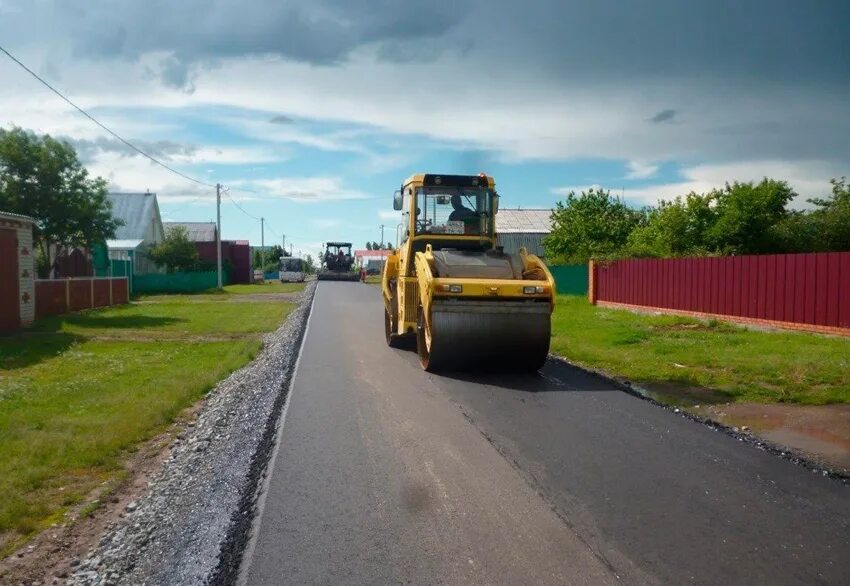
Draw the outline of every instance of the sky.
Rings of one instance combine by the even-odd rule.
[[[125,0],[0,0],[0,44],[92,115],[142,149],[184,173],[229,188],[222,205],[222,236],[261,243],[260,217],[264,217],[266,245],[286,241],[296,252],[316,254],[324,240],[350,240],[359,248],[369,241],[394,242],[400,215],[392,210],[392,195],[406,176],[420,172],[494,175],[503,207],[549,208],[571,191],[600,185],[635,206],[764,176],[787,180],[799,194],[793,205],[829,193],[829,179],[850,174],[850,3],[845,0],[643,0],[523,0]],[[108,179],[111,190],[156,192],[164,221],[214,221],[215,190],[185,180],[131,151],[89,121],[0,54],[0,123],[68,139],[92,173]]]

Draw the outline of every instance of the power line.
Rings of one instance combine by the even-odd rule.
[[[92,122],[129,148],[161,167],[182,178],[199,185],[217,190],[219,186],[211,184],[181,172],[149,154],[115,132],[72,101],[8,51],[5,47],[0,46],[0,51],[56,95]],[[233,198],[229,189],[224,192],[230,200],[242,213],[256,221],[261,221],[261,219],[247,211]],[[181,203],[177,209],[180,210],[205,198],[201,195]],[[249,188],[240,188],[240,190],[259,195],[259,193]],[[277,235],[280,235],[270,226],[270,230]]]
[[[229,188],[225,193],[232,203],[241,211],[246,215],[254,220],[259,222],[260,218],[252,214],[247,211],[238,203],[237,204],[236,200],[231,196]]]
[[[95,118],[64,95],[14,56],[2,46],[0,46],[0,51],[5,54],[14,62],[80,113],[128,147],[155,163],[175,174],[194,183],[215,189],[215,185],[210,184],[190,176],[173,168],[152,156],[122,137]]]
[[[280,237],[282,235],[276,231],[270,224],[268,220],[266,218],[265,223],[266,228],[276,236]]]

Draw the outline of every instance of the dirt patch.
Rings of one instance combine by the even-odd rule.
[[[735,427],[744,432],[752,433],[774,444],[786,446],[834,469],[843,470],[846,475],[850,470],[850,405],[836,405],[812,406],[784,404],[730,403],[718,405],[701,405],[688,408],[697,415],[708,417],[725,425]]]
[[[128,506],[139,496],[148,491],[148,482],[170,453],[169,445],[191,425],[206,400],[202,400],[185,411],[167,430],[139,446],[137,450],[128,456],[124,464],[125,473],[119,481],[102,485],[66,513],[63,522],[55,525],[42,532],[0,561],[0,583],[7,584],[58,583],[73,573],[76,566],[88,551],[92,549],[109,526],[124,517]]]
[[[703,322],[701,321],[696,323],[680,323],[665,325],[653,325],[649,326],[649,329],[655,331],[702,331],[717,330],[720,324],[715,321],[711,321]]]
[[[682,406],[705,405],[712,404],[727,403],[731,400],[729,394],[719,390],[702,387],[671,383],[654,383],[650,385],[643,385],[651,392],[651,396],[657,400],[666,404]]]

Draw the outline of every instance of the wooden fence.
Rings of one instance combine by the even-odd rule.
[[[129,302],[129,293],[128,280],[125,276],[120,278],[79,278],[35,281],[36,315],[40,317],[105,306],[124,304]]]
[[[605,264],[591,263],[590,302],[603,305],[650,309],[703,317],[716,317],[737,321],[806,330],[850,335],[850,252],[663,259],[628,259]]]

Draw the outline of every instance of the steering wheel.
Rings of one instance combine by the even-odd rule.
[[[417,220],[417,230],[420,231],[424,231],[429,227],[433,225],[433,223],[432,219],[428,218],[424,220]]]

